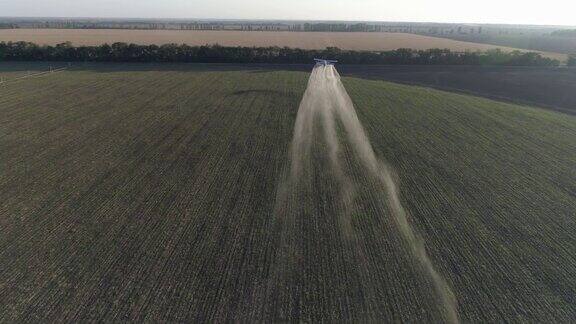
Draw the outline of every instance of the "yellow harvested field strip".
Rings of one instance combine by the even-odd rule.
[[[83,29],[8,29],[0,31],[0,41],[27,41],[40,44],[53,45],[64,42],[69,41],[76,45],[97,45],[105,43],[121,42],[143,44],[160,44],[173,43],[193,45],[219,44],[225,46],[276,46],[309,49],[322,49],[328,47],[336,47],[347,50],[370,50],[379,51],[392,50],[400,48],[425,49],[436,48],[446,48],[456,51],[482,51],[498,48],[508,51],[515,50],[514,48],[452,40],[404,33],[374,33],[316,32],[254,32],[232,31],[199,31],[177,30],[129,30]],[[565,54],[542,52],[545,56],[561,60],[567,59]]]

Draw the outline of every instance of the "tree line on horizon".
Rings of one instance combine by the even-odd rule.
[[[283,47],[229,47],[217,45],[191,46],[183,44],[149,45],[142,45],[122,43],[106,44],[95,46],[73,46],[70,42],[59,44],[55,46],[43,45],[27,42],[0,42],[0,61],[50,61],[73,62],[111,62],[202,63],[263,63],[286,64],[307,64],[313,62],[313,58],[324,58],[336,60],[344,64],[421,65],[495,65],[518,66],[557,66],[561,63],[557,60],[545,57],[538,53],[517,51],[505,52],[497,49],[484,52],[457,52],[446,49],[432,49],[426,50],[400,49],[388,51],[359,51],[343,50],[333,47],[322,50],[311,50]],[[576,65],[575,58],[571,57],[569,64]]]

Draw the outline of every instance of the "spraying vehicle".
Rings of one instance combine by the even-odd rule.
[[[315,57],[316,64],[319,65],[326,66],[333,65],[339,61],[334,60],[316,59]]]

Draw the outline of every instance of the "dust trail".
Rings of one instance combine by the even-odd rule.
[[[315,121],[319,119],[323,126],[324,139],[328,148],[329,161],[340,186],[344,211],[339,217],[340,226],[345,237],[350,240],[353,235],[353,229],[351,225],[350,214],[354,207],[354,183],[345,173],[338,157],[340,146],[336,128],[336,118],[340,121],[355,155],[366,170],[367,174],[376,179],[385,191],[390,211],[397,228],[403,239],[409,247],[412,258],[418,262],[433,285],[436,297],[439,298],[441,310],[447,322],[454,323],[459,322],[455,298],[448,284],[436,270],[425,249],[424,242],[415,232],[409,222],[408,213],[400,199],[397,186],[392,169],[384,162],[378,160],[358,118],[351,100],[334,66],[323,66],[319,65],[314,68],[298,112],[291,149],[291,165],[290,176],[281,185],[277,199],[277,208],[286,208],[296,185],[305,175],[309,166],[314,136]]]
[[[340,149],[340,145],[337,137],[335,116],[338,112],[338,107],[331,98],[333,99],[332,87],[328,86],[330,80],[328,77],[329,67],[324,67],[318,66],[313,71],[309,81],[307,90],[301,103],[297,117],[291,151],[291,156],[292,166],[289,180],[293,186],[301,179],[304,165],[309,159],[313,142],[315,119],[319,117],[323,125],[324,134],[324,138],[328,147],[330,162],[334,173],[341,186],[342,196],[342,200],[345,210],[345,215],[351,212],[354,193],[352,182],[345,174],[343,170],[338,156]],[[351,224],[349,218],[340,217],[341,225],[345,236],[349,239],[352,233]]]

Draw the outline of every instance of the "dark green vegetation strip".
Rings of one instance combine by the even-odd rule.
[[[333,47],[322,50],[312,50],[284,47],[227,47],[218,45],[200,46],[190,46],[185,44],[143,45],[122,43],[106,44],[95,46],[74,46],[69,42],[54,46],[42,45],[26,42],[0,42],[0,61],[49,61],[72,62],[124,62],[203,63],[252,63],[309,64],[315,58],[327,58],[349,64],[438,65],[493,65],[516,66],[558,66],[561,62],[552,58],[543,57],[540,53],[515,51],[506,53],[499,50],[483,52],[455,52],[448,49],[433,49],[425,50],[401,49],[380,52],[343,50]]]
[[[309,74],[297,72],[199,71],[184,66],[181,71],[127,71],[111,66],[91,71],[69,71],[0,87],[0,322],[130,320],[169,321],[280,320],[326,320],[361,319],[437,321],[436,301],[429,299],[428,287],[411,267],[393,229],[367,208],[354,213],[355,240],[366,261],[353,263],[346,251],[343,233],[330,216],[295,220],[302,240],[289,267],[296,269],[282,293],[270,293],[281,242],[274,210],[277,185],[286,166],[295,117]],[[434,264],[453,288],[462,321],[505,321],[568,322],[576,317],[576,237],[576,117],[428,89],[355,79],[344,80],[378,156],[387,160],[397,170],[403,201],[411,212],[413,224],[422,235]],[[311,210],[329,210],[334,202],[322,200],[332,188],[322,189],[307,201]],[[330,183],[326,175],[320,175],[316,183]]]

